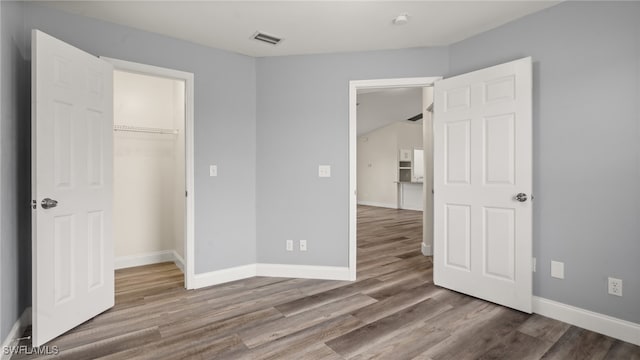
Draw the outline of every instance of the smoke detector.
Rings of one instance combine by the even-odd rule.
[[[406,13],[402,13],[393,19],[392,22],[395,25],[403,25],[408,23],[409,21],[409,15]]]

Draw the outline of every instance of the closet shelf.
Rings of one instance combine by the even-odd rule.
[[[178,134],[179,131],[176,129],[154,128],[150,127],[140,127],[124,125],[114,125],[113,128],[114,131],[138,132],[144,133],[163,134]]]

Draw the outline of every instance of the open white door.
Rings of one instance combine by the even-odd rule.
[[[35,29],[32,34],[32,169],[33,223],[32,274],[33,346],[39,346],[113,306],[114,302],[114,283],[112,225],[112,178],[113,174],[112,149],[112,65]]]
[[[531,57],[530,57],[435,82],[434,144],[434,282],[438,285],[529,313],[532,306],[532,206],[531,202],[532,180],[532,72]]]

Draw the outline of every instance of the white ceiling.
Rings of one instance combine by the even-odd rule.
[[[398,88],[373,91],[358,92],[357,103],[357,135],[359,136],[367,133],[379,128],[398,122],[403,121],[422,112],[422,88]]]
[[[478,1],[294,1],[201,1],[44,1],[45,5],[78,14],[174,37],[212,47],[257,57],[390,49],[435,46],[445,46],[554,5],[560,1]],[[284,38],[283,42],[275,47],[250,39],[257,30]],[[409,24],[397,26],[392,24],[392,19],[402,13],[409,13]]]

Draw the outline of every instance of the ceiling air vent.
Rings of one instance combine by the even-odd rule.
[[[256,32],[253,36],[252,38],[256,40],[264,42],[272,45],[276,45],[280,43],[282,39],[272,35],[266,34],[262,32]]]
[[[409,121],[417,121],[423,118],[423,114],[421,113],[419,114],[418,114],[412,117],[407,119]]]

